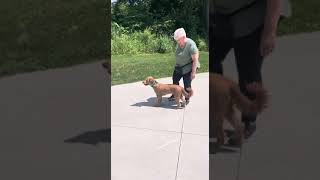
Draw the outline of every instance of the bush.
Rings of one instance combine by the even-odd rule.
[[[115,55],[132,54],[140,54],[161,53],[165,53],[172,52],[174,46],[173,42],[170,37],[165,35],[161,35],[157,36],[151,32],[151,29],[146,28],[143,32],[139,31],[131,32],[127,29],[121,26],[114,22],[112,24],[111,53]]]
[[[172,40],[167,36],[159,36],[156,40],[156,44],[154,48],[157,53],[165,53],[172,52],[174,47]]]
[[[206,41],[200,38],[198,39],[197,39],[196,43],[198,47],[199,51],[208,51],[208,47]]]
[[[132,38],[138,42],[136,43],[138,43],[136,47],[138,48],[138,52],[143,53],[153,53],[154,51],[153,47],[154,47],[156,36],[154,34],[153,35],[149,29],[146,29],[142,32],[136,32],[132,33]]]

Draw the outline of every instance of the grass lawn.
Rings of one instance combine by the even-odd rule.
[[[150,75],[157,77],[155,78],[164,77],[168,77],[172,75],[175,60],[173,54],[158,54],[154,55],[148,55],[126,56],[112,56],[112,83],[113,85],[132,82],[139,81]],[[320,31],[320,0],[291,0],[292,10],[292,16],[282,21],[279,26],[278,33],[280,35],[293,34],[305,32],[309,32]],[[200,61],[202,66],[200,72],[208,71],[208,53],[202,52],[200,56]]]
[[[141,55],[129,56],[121,55],[117,55],[112,56],[112,85],[141,81],[148,76],[154,76],[155,78],[168,77],[172,76],[173,71],[175,63],[174,52],[169,54],[161,54]],[[199,72],[208,72],[208,52],[200,52],[200,56],[199,60],[201,65]]]
[[[290,0],[292,7],[292,15],[289,19],[284,19],[280,24],[278,33],[279,35],[292,34],[300,33],[305,32],[309,32],[320,31],[320,1],[318,0]]]
[[[22,0],[5,0],[0,2],[0,77],[7,75],[11,75],[22,72],[28,72],[53,68],[69,66],[105,59],[107,46],[111,43],[107,41],[110,35],[110,28],[107,28],[107,17],[110,17],[110,12],[105,9],[111,1],[95,0],[91,1],[83,0]]]

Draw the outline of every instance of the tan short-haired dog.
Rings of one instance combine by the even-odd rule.
[[[183,106],[185,106],[185,101],[183,97],[191,97],[193,94],[192,88],[188,89],[189,93],[184,90],[184,88],[178,85],[172,84],[163,84],[159,83],[151,76],[149,76],[142,82],[145,86],[150,85],[154,90],[156,94],[157,98],[157,102],[156,106],[160,106],[162,101],[162,96],[169,94],[173,94],[175,98],[175,102],[176,102],[178,108],[180,108],[181,104]],[[182,102],[180,105],[180,100],[182,100]]]
[[[219,146],[225,144],[224,135],[224,130],[223,125],[224,120],[228,120],[230,124],[234,127],[236,134],[236,139],[235,145],[240,145],[243,143],[244,135],[244,128],[242,123],[240,119],[235,117],[235,107],[242,112],[240,113],[247,113],[251,112],[260,113],[266,107],[267,103],[268,95],[266,91],[261,84],[255,83],[250,84],[246,87],[248,91],[254,93],[256,97],[254,101],[249,100],[246,96],[242,94],[239,87],[237,83],[221,75],[213,73],[210,73],[209,77],[210,85],[209,83],[210,92],[209,90],[210,108],[210,126],[213,125],[214,136],[215,135],[217,139],[217,145]]]

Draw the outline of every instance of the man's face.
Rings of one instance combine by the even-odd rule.
[[[177,40],[176,41],[180,47],[183,47],[185,44],[185,37],[181,37]]]

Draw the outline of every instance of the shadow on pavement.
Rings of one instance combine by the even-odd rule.
[[[91,131],[85,132],[74,137],[64,140],[65,143],[81,143],[85,144],[96,145],[100,143],[111,143],[111,129],[109,128],[107,129],[102,129],[94,131]]]
[[[155,97],[150,97],[152,98],[148,98],[147,101],[141,102],[140,102],[130,105],[133,106],[141,107],[145,106],[159,108],[174,109],[179,109],[177,108],[176,108],[176,104],[175,101],[169,101],[168,98],[164,97],[162,98],[162,102],[161,106],[155,106],[156,102],[157,102],[157,98]],[[179,108],[182,109],[182,108],[183,107]]]

